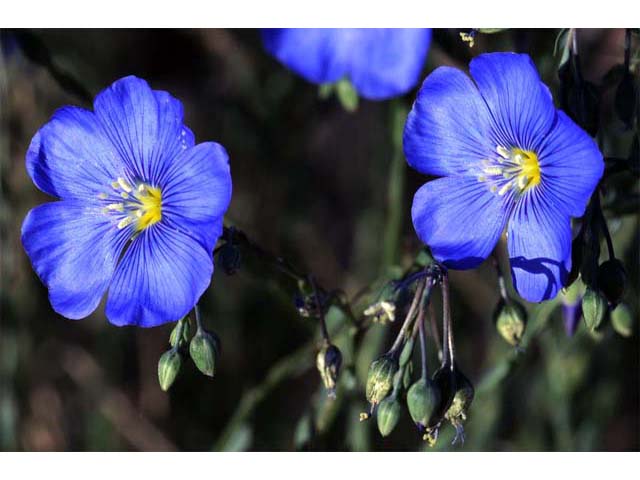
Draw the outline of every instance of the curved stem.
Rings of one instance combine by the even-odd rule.
[[[448,273],[443,271],[442,284],[443,316],[443,334],[445,338],[443,338],[443,343],[445,343],[445,351],[444,357],[449,357],[448,358],[452,370],[455,357],[455,350],[453,342],[451,319],[450,299]]]
[[[390,354],[398,351],[402,345],[408,329],[419,305],[421,301],[425,285],[425,281],[422,279],[418,281],[418,285],[409,310],[406,316],[403,324],[389,352]]]
[[[324,308],[318,294],[318,290],[314,281],[313,276],[309,275],[308,281],[312,288],[317,310],[320,325],[323,338],[325,342],[330,343],[329,335],[326,324],[324,313]]]

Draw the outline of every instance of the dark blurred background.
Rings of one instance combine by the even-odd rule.
[[[187,361],[169,393],[161,392],[157,379],[157,359],[167,348],[171,325],[150,329],[121,328],[109,325],[101,309],[83,321],[69,321],[55,314],[20,244],[20,225],[29,209],[50,199],[36,189],[25,172],[24,157],[31,138],[58,107],[70,104],[91,108],[90,98],[120,77],[132,74],[145,78],[154,89],[167,90],[184,103],[185,122],[199,141],[215,140],[230,153],[234,192],[227,219],[264,249],[285,257],[328,289],[343,289],[350,298],[380,276],[393,145],[391,129],[393,108],[410,108],[416,90],[392,102],[361,101],[356,113],[347,113],[335,99],[320,100],[317,87],[294,75],[266,54],[256,30],[50,30],[42,31],[3,31],[0,62],[1,260],[0,387],[0,450],[413,450],[426,448],[405,412],[398,428],[385,440],[378,436],[374,421],[358,423],[358,412],[364,410],[363,376],[369,362],[388,346],[399,325],[374,326],[358,340],[335,402],[328,401],[314,366],[318,334],[317,321],[299,317],[293,303],[295,284],[249,255],[239,273],[227,277],[219,267],[201,302],[206,324],[223,340],[216,378],[204,377]],[[634,314],[634,333],[625,339],[608,326],[593,335],[582,324],[573,339],[565,335],[558,302],[530,308],[536,335],[519,355],[496,334],[491,318],[498,299],[495,271],[486,264],[476,271],[452,272],[453,306],[459,364],[477,388],[467,427],[467,440],[463,447],[449,447],[451,427],[436,448],[470,450],[637,450],[639,446],[639,347],[637,334],[639,221],[637,204],[630,212],[609,217],[617,253],[624,259],[630,278],[625,300]],[[559,54],[553,55],[558,30],[510,30],[491,35],[478,35],[473,49],[460,40],[459,30],[436,30],[423,76],[441,64],[466,69],[470,58],[482,52],[511,50],[530,53],[551,90],[557,93]],[[578,39],[586,79],[600,85],[611,68],[623,62],[624,30],[579,30]],[[411,198],[425,178],[403,165],[402,214],[396,260],[405,266],[420,248],[410,221]],[[605,89],[601,113],[606,155],[625,157],[631,143],[612,112],[612,89]],[[638,193],[638,182],[622,176],[613,190]]]

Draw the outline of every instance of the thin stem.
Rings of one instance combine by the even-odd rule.
[[[409,327],[419,305],[422,300],[422,296],[424,289],[425,285],[425,281],[422,279],[418,281],[418,285],[411,305],[409,311],[406,316],[403,324],[389,352],[392,353],[397,352],[403,343],[407,331]]]
[[[430,321],[431,331],[432,336],[438,350],[439,359],[441,360],[443,357],[443,352],[442,343],[439,335],[439,331],[437,321],[432,303],[429,303],[428,307],[429,311],[428,313]]]
[[[441,288],[442,288],[443,312],[443,336],[444,334],[443,342],[445,342],[445,359],[447,355],[450,362],[450,367],[452,370],[455,356],[455,351],[453,342],[453,338],[451,320],[450,298],[449,291],[449,285],[448,274],[447,272],[443,272]]]
[[[422,379],[425,380],[428,378],[427,360],[426,353],[426,340],[424,324],[424,308],[422,308],[419,313],[417,321],[419,330],[420,345],[421,351],[421,359],[422,375]]]
[[[493,264],[496,270],[500,295],[503,300],[506,301],[508,300],[508,295],[507,293],[505,279],[500,265],[497,256],[494,251],[492,255]]]
[[[312,288],[318,314],[318,318],[320,323],[322,335],[325,342],[330,343],[329,333],[327,328],[324,313],[324,309],[319,297],[317,287],[312,275],[309,275],[308,280],[309,283]]]
[[[598,198],[597,209],[600,220],[599,222],[607,244],[609,259],[614,261],[616,258],[614,248],[611,236],[605,219],[600,204],[599,200]]]

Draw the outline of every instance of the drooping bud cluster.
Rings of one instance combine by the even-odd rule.
[[[169,340],[171,348],[162,355],[158,364],[158,378],[161,389],[166,392],[175,381],[182,365],[183,360],[186,355],[190,356],[198,370],[212,378],[215,374],[216,364],[220,349],[220,342],[216,334],[208,331],[202,326],[199,314],[198,306],[195,307],[197,328],[195,333],[192,337],[192,324],[188,315],[177,322],[171,332]]]

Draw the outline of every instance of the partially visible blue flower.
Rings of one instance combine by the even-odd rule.
[[[221,145],[211,142],[195,145],[193,133],[184,125],[182,104],[166,92],[152,90],[144,80],[127,76],[96,95],[93,112],[77,107],[62,107],[34,136],[26,156],[27,170],[36,186],[44,192],[61,200],[38,206],[29,212],[22,225],[22,242],[36,272],[48,289],[50,302],[55,311],[70,319],[81,319],[96,309],[107,289],[106,315],[112,324],[148,327],[179,319],[191,310],[210,283],[213,267],[212,250],[222,230],[223,216],[229,205],[232,187],[227,153]]]
[[[263,30],[262,35],[265,48],[283,64],[309,81],[316,84],[331,83],[347,78],[354,86],[360,96],[373,100],[382,100],[404,94],[416,85],[425,61],[431,39],[431,29],[269,29]]]
[[[435,258],[451,268],[467,269],[476,267],[491,253],[503,231],[507,229],[509,255],[514,286],[523,298],[535,302],[553,298],[564,284],[571,266],[571,217],[580,217],[603,172],[602,156],[593,140],[561,111],[555,109],[549,89],[542,83],[530,56],[511,53],[493,53],[477,56],[470,64],[471,78],[455,68],[439,67],[425,80],[407,120],[404,133],[404,150],[409,164],[422,173],[441,177],[422,186],[414,197],[412,212],[414,226],[421,240],[430,247]]]

